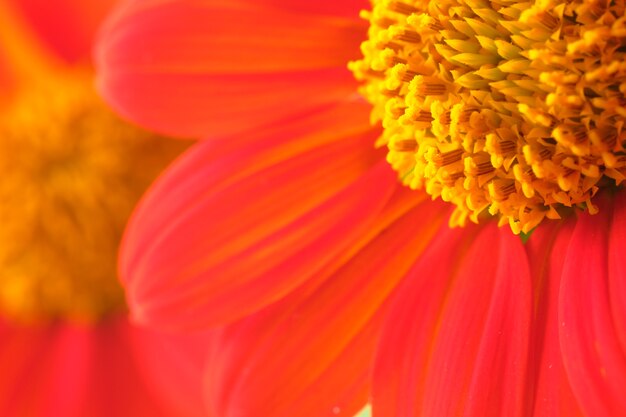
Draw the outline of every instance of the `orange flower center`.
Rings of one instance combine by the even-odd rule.
[[[406,184],[457,205],[450,225],[463,226],[469,220],[476,222],[484,215],[498,216],[501,225],[508,223],[514,233],[528,233],[545,218],[557,219],[572,208],[596,211],[591,201],[599,189],[621,183],[626,174],[626,154],[624,150],[626,110],[626,22],[624,1],[580,1],[538,0],[534,2],[469,0],[416,1],[374,0],[373,10],[362,13],[370,22],[369,39],[362,44],[364,59],[349,64],[357,79],[364,81],[361,91],[374,106],[373,117],[381,122],[385,130],[379,142],[389,147],[388,160]]]
[[[0,162],[0,215],[3,225],[0,229],[0,311],[3,315],[26,321],[55,318],[92,320],[125,307],[123,292],[116,278],[116,255],[121,234],[128,216],[139,197],[153,179],[185,145],[179,142],[155,137],[117,119],[98,99],[86,74],[73,73],[62,76],[51,76],[45,83],[25,88],[2,111],[0,118],[1,143]]]

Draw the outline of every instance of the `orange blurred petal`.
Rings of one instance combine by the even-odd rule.
[[[0,64],[0,86],[4,90],[0,100],[0,104],[10,99],[22,83],[34,83],[47,76],[48,72],[59,66],[60,62],[54,54],[42,45],[35,32],[35,28],[26,21],[13,4],[5,0],[1,0],[0,5]]]

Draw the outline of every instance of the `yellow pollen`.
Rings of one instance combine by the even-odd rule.
[[[3,225],[0,229],[0,314],[22,321],[37,321],[61,318],[82,321],[91,321],[125,308],[123,292],[117,280],[116,260],[119,241],[126,221],[137,200],[156,175],[185,147],[184,143],[148,134],[117,119],[97,98],[88,74],[72,72],[64,75],[50,75],[44,84],[25,88],[0,114],[0,202],[0,215]]]
[[[454,204],[456,208],[450,222],[451,226],[461,226],[487,215],[497,216],[500,225],[509,224],[514,233],[528,233],[545,218],[556,219],[573,208],[596,212],[592,200],[599,189],[620,184],[626,176],[626,160],[624,123],[626,116],[626,1],[580,1],[538,0],[533,2],[470,0],[419,1],[413,0],[373,0],[373,10],[361,12],[370,23],[369,36],[361,47],[364,58],[348,65],[362,83],[361,92],[373,105],[372,120],[385,128],[378,144],[388,145],[388,160],[405,184]]]

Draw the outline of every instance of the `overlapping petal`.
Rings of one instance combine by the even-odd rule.
[[[223,330],[218,340],[218,346],[207,366],[207,397],[216,415],[235,417],[265,415],[279,417],[353,415],[365,405],[368,397],[372,359],[390,296],[413,263],[420,255],[443,220],[445,211],[437,205],[422,200],[416,207],[405,195],[398,195],[373,228],[375,235],[369,243],[332,274],[324,270],[282,301]]]
[[[117,311],[113,316],[80,324],[60,319],[38,323],[14,321],[14,317],[0,320],[0,415],[27,417],[78,417],[131,416],[136,417],[206,416],[201,405],[201,381],[202,361],[199,354],[186,356],[184,360],[173,360],[192,351],[186,338],[174,338],[130,325],[124,312]],[[114,1],[104,0],[86,1],[78,0],[0,0],[0,106],[15,105],[14,97],[26,91],[33,91],[52,78],[89,70],[92,43],[97,27]],[[40,114],[42,108],[32,108],[34,126],[24,126],[24,135],[41,135],[41,140],[48,141],[46,128],[56,135],[63,131],[56,125],[59,114]],[[87,115],[86,121],[78,120],[77,132],[88,129],[94,118]],[[193,341],[194,350],[206,351],[208,341]],[[21,302],[22,295],[19,291],[15,293],[15,302]],[[49,126],[35,119],[40,116],[49,121]],[[174,343],[169,350],[162,346],[167,342]],[[58,182],[60,187],[68,187],[69,183]],[[33,162],[39,154],[32,152]],[[50,280],[58,278],[51,273]],[[16,219],[4,219],[6,223]]]
[[[441,228],[432,244],[421,254],[438,222],[417,196],[413,202],[398,191],[392,175],[378,162],[382,157],[370,148],[374,138],[354,104],[334,105],[354,93],[355,85],[343,66],[357,54],[363,28],[355,19],[360,0],[338,3],[274,0],[148,0],[129,2],[107,26],[98,53],[101,92],[127,117],[159,131],[184,136],[222,136],[223,141],[198,144],[157,184],[137,212],[125,240],[121,267],[135,317],[145,324],[175,329],[230,323],[217,333],[207,369],[206,394],[210,411],[222,417],[354,414],[368,397],[370,363],[379,342],[374,372],[373,405],[375,416],[583,416],[590,417],[626,415],[626,401],[621,392],[626,385],[625,268],[620,254],[626,250],[626,197],[620,194],[595,217],[585,215],[557,224],[541,225],[525,248],[519,239],[491,224],[460,230]],[[388,306],[391,293],[398,295],[392,309]],[[247,131],[243,137],[226,135]],[[407,275],[410,263],[419,258]]]
[[[415,270],[409,276],[383,332],[374,377],[374,413],[383,416],[505,416],[617,416],[623,413],[623,399],[620,394],[624,376],[623,323],[622,306],[615,298],[622,287],[622,264],[617,255],[622,243],[623,195],[619,194],[613,202],[606,201],[602,210],[606,216],[581,215],[563,222],[543,225],[531,237],[524,250],[519,241],[491,225],[484,226],[476,238],[471,231],[448,231],[440,235],[426,252]],[[456,262],[444,260],[449,253],[455,253]],[[485,252],[496,258],[496,262],[485,261]]]
[[[624,196],[620,195],[616,200],[613,208],[609,202],[605,201],[601,210],[602,215],[592,216],[584,214],[579,217],[572,235],[563,269],[559,313],[561,346],[566,370],[574,392],[587,416],[616,416],[626,414],[626,398],[623,394],[623,389],[626,384],[626,352],[622,343],[625,333],[622,300],[616,298],[624,284],[623,260],[617,260],[617,251],[623,244],[623,231],[616,228],[624,224],[624,209],[618,206],[624,202]],[[612,294],[614,288],[618,293]]]
[[[17,10],[37,35],[41,42],[51,51],[67,63],[88,62],[91,57],[95,35],[105,17],[119,0],[92,0],[88,1],[80,0],[1,0]]]
[[[317,14],[329,16],[344,16],[352,19],[356,16],[358,16],[360,11],[366,9],[369,5],[368,0],[343,0],[339,2],[300,0],[244,0],[250,3],[261,4],[285,10],[308,14]]]
[[[203,396],[202,389],[207,352],[215,346],[215,337],[213,332],[184,333],[168,334],[150,329],[133,325],[130,337],[135,364],[144,379],[144,383],[158,399],[160,404],[167,407],[168,415],[172,417],[218,417],[208,413]]]
[[[393,173],[382,160],[380,153],[369,146],[375,136],[368,126],[360,104],[350,104],[340,107],[335,107],[268,132],[259,133],[240,149],[230,152],[211,142],[202,143],[191,149],[155,187],[135,214],[125,238],[122,260],[122,276],[125,281],[134,315],[139,321],[175,328],[215,324],[239,318],[281,298],[299,286],[359,239],[367,230],[398,186]],[[320,122],[327,128],[319,131]]]
[[[0,5],[0,65],[0,83],[3,93],[0,97],[0,105],[5,105],[11,101],[18,88],[25,84],[32,84],[38,81],[41,76],[42,69],[48,69],[58,64],[59,58],[54,51],[49,50],[42,44],[42,40],[36,35],[26,18],[21,14],[19,8],[12,2],[8,0],[1,0]]]
[[[0,379],[0,414],[4,416],[34,416],[99,417],[122,416],[151,417],[168,416],[169,412],[162,401],[148,389],[149,385],[136,365],[132,344],[133,329],[125,319],[116,319],[96,327],[66,324],[20,327],[3,324],[0,330],[0,353],[2,372]]]
[[[526,245],[529,258],[534,289],[533,306],[533,321],[529,362],[529,370],[527,386],[528,403],[526,409],[529,415],[536,417],[556,417],[560,416],[583,417],[582,412],[575,397],[565,370],[559,334],[561,324],[559,320],[559,296],[561,288],[563,268],[575,221],[571,219],[563,224],[554,222],[543,225],[534,232]]]
[[[389,315],[381,339],[374,376],[373,411],[377,416],[522,416],[524,411],[525,384],[531,311],[531,285],[527,261],[521,242],[507,231],[497,229],[494,223],[477,230],[471,228],[460,230],[442,230],[407,278],[394,307]]]
[[[626,193],[622,192],[616,196],[613,209],[613,215],[609,239],[609,252],[608,256],[609,264],[609,279],[608,283],[609,299],[611,314],[622,352],[626,352],[626,303],[622,302],[626,299],[626,263],[623,256],[626,252]]]
[[[123,114],[144,125],[174,135],[200,137],[238,132],[268,124],[338,100],[355,92],[355,82],[345,66],[348,61],[356,57],[365,29],[356,16],[340,12],[355,9],[355,5],[333,7],[308,5],[304,2],[272,1],[263,2],[243,1],[226,2],[214,0],[132,1],[112,19],[103,34],[98,56],[101,92]],[[301,13],[302,8],[318,10],[323,13],[308,14]],[[340,13],[333,15],[323,11]]]
[[[97,0],[89,3],[79,0],[0,0],[0,87],[4,93],[0,99],[0,105],[11,99],[13,93],[23,85],[32,86],[53,71],[66,69],[68,65],[78,64],[87,67],[90,63],[94,37],[99,25],[117,0]]]

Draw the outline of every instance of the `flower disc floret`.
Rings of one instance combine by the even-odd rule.
[[[626,153],[624,149],[626,110],[626,22],[624,1],[572,1],[540,0],[535,2],[467,0],[444,0],[434,2],[375,0],[373,10],[361,13],[370,23],[368,39],[362,45],[363,59],[349,64],[356,78],[364,82],[360,90],[373,105],[372,120],[382,122],[384,129],[379,143],[388,146],[388,160],[406,184],[454,204],[456,209],[450,221],[452,226],[461,226],[488,214],[497,216],[501,225],[508,223],[514,233],[528,233],[544,219],[558,219],[573,208],[597,212],[591,200],[601,188],[618,186],[626,176]]]
[[[126,221],[138,199],[157,174],[186,146],[182,143],[156,136],[122,121],[101,102],[93,88],[91,77],[80,70],[66,74],[52,74],[44,80],[23,88],[4,110],[0,118],[1,145],[0,166],[3,176],[0,182],[0,217],[4,220],[0,235],[0,314],[24,322],[61,319],[92,321],[125,309],[124,293],[117,280],[116,261],[119,243]]]

